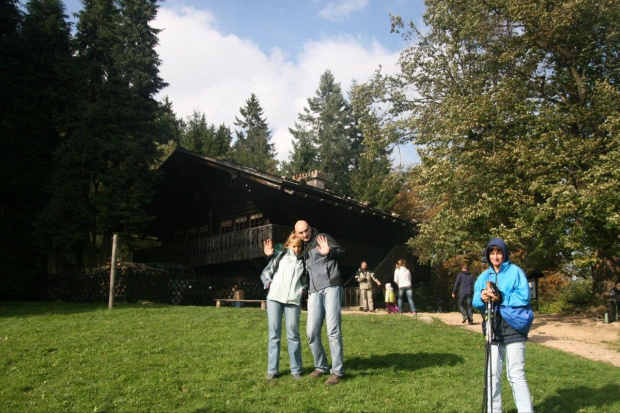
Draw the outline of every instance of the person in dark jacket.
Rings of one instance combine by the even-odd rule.
[[[331,373],[325,384],[332,385],[339,383],[344,375],[343,358],[342,325],[341,309],[344,298],[343,283],[338,261],[344,257],[345,251],[332,237],[315,229],[310,227],[306,221],[300,220],[295,225],[294,234],[305,243],[303,252],[305,267],[309,278],[308,299],[307,334],[309,346],[314,359],[315,371],[307,376],[316,378]],[[330,370],[321,338],[321,332],[324,321],[326,325],[332,364]],[[272,242],[268,239],[264,244],[264,252],[266,256],[271,256],[274,252]]]
[[[533,319],[533,314],[530,304],[530,290],[526,276],[521,268],[510,262],[508,249],[504,241],[497,237],[488,243],[486,250],[486,257],[490,267],[479,275],[474,286],[473,306],[486,314],[486,303],[490,300],[495,303],[492,315],[493,326],[490,332],[483,328],[484,334],[492,334],[491,349],[491,367],[490,378],[492,393],[489,398],[488,412],[502,412],[502,404],[501,391],[503,363],[506,362],[506,376],[511,386],[514,400],[518,412],[532,412],[533,408],[529,388],[525,374],[525,344]],[[487,288],[487,282],[491,282],[496,285],[497,293],[491,288]]]
[[[471,325],[473,324],[473,310],[472,306],[473,288],[475,280],[474,276],[468,271],[468,263],[463,263],[461,272],[457,276],[452,293],[452,298],[455,298],[455,294],[457,290],[459,291],[458,306],[459,310],[463,316],[462,323],[466,321]]]

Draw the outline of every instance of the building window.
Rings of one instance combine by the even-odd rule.
[[[188,241],[195,240],[197,237],[197,231],[195,228],[187,231],[187,239]]]
[[[204,225],[199,228],[199,238],[201,239],[209,237],[210,233],[209,232],[209,227],[208,225]]]
[[[256,213],[258,214],[254,214],[250,215],[249,226],[249,228],[253,228],[261,226],[265,225],[264,224],[264,222],[262,213]]]
[[[239,217],[235,218],[234,227],[234,231],[240,231],[244,230],[248,228],[248,223],[247,216],[242,216],[244,217]]]
[[[174,241],[177,242],[181,242],[186,240],[186,232],[184,231],[176,231],[174,237]]]
[[[232,227],[232,220],[225,220],[220,222],[220,234],[223,234],[232,232],[233,228]]]

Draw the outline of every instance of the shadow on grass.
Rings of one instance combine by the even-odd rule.
[[[620,394],[620,386],[609,384],[601,388],[594,388],[582,386],[571,388],[561,389],[557,391],[557,395],[545,399],[539,404],[535,405],[535,410],[557,412],[577,412],[592,408],[603,411],[605,407],[618,403],[618,394]]]
[[[0,318],[21,317],[52,315],[66,315],[84,313],[104,310],[108,310],[108,303],[73,303],[57,301],[35,301],[31,302],[0,302]],[[143,306],[137,304],[117,303],[112,311],[126,309],[142,308]],[[160,304],[152,304],[150,307],[158,306]]]
[[[355,376],[358,375],[380,375],[384,369],[414,371],[429,367],[446,366],[452,366],[463,363],[464,359],[457,355],[449,353],[436,353],[422,352],[420,353],[393,353],[381,355],[373,355],[369,357],[357,357],[345,359],[345,366],[347,370],[347,375]]]

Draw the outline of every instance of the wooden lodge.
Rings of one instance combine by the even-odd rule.
[[[263,239],[272,238],[276,244],[284,242],[298,219],[304,219],[313,227],[330,234],[346,249],[346,258],[340,263],[345,280],[352,277],[363,259],[379,278],[388,282],[392,279],[395,261],[400,258],[407,258],[416,280],[430,279],[430,268],[419,266],[403,244],[416,233],[416,224],[347,198],[340,197],[326,189],[323,175],[316,171],[289,179],[262,172],[230,162],[196,154],[183,149],[177,149],[160,167],[163,176],[148,212],[155,217],[148,231],[149,235],[157,237],[161,245],[154,248],[136,250],[133,254],[133,262],[181,265],[192,269],[201,286],[194,289],[194,294],[208,296],[207,291],[216,287],[210,280],[230,281],[226,296],[213,298],[232,298],[236,290],[243,290],[245,299],[265,298],[258,278],[267,261],[263,254]],[[348,286],[357,288],[357,282],[351,282]]]

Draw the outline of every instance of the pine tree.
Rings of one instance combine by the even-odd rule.
[[[214,124],[208,125],[205,114],[194,110],[192,114],[187,119],[181,140],[181,146],[186,149],[205,155],[217,158],[225,158],[231,152],[230,143],[232,140],[232,134],[229,128],[222,124],[216,129]]]
[[[357,139],[353,140],[353,149],[355,166],[351,173],[351,191],[355,199],[361,202],[367,202],[373,206],[386,211],[391,211],[394,206],[398,192],[402,185],[402,179],[399,174],[393,173],[390,157],[392,151],[389,146],[367,145],[367,142],[386,142],[381,136],[386,131],[382,127],[380,117],[376,114],[373,105],[372,87],[368,85],[361,85],[353,84],[349,95],[356,126]]]
[[[312,134],[305,126],[295,122],[295,129],[289,127],[289,131],[293,136],[293,149],[290,153],[290,161],[285,163],[282,168],[285,175],[290,176],[300,173],[308,172],[316,170],[319,168],[318,159],[318,150],[314,142]]]
[[[296,140],[294,144],[294,151],[291,156],[292,161],[289,167],[293,173],[303,173],[309,170],[300,170],[295,168],[315,165],[320,170],[325,173],[328,181],[328,188],[341,195],[351,195],[350,175],[355,165],[357,157],[354,151],[354,142],[357,138],[355,124],[350,105],[345,99],[341,90],[340,84],[336,83],[331,71],[327,70],[321,77],[315,96],[308,99],[308,105],[298,116],[298,121],[295,125],[295,129],[290,130]],[[309,161],[314,151],[315,155],[314,161]]]
[[[150,169],[159,161],[160,153],[157,144],[166,143],[169,137],[162,135],[159,122],[163,108],[153,97],[166,85],[159,76],[160,61],[155,51],[158,31],[148,25],[155,18],[158,6],[156,0],[120,0],[116,2],[104,0],[84,0],[84,8],[79,17],[76,37],[77,53],[84,79],[83,99],[80,103],[80,120],[73,135],[63,142],[56,154],[58,162],[53,184],[53,198],[43,221],[48,233],[54,236],[54,248],[65,250],[70,247],[76,250],[76,263],[81,264],[84,253],[91,264],[109,256],[108,243],[112,232],[116,231],[131,234],[141,231],[150,218],[145,214],[144,206],[150,199],[155,176]],[[62,217],[73,217],[70,223],[61,220],[50,222],[49,218],[58,214]]]
[[[75,73],[71,45],[71,32],[63,4],[58,0],[31,0],[26,5],[22,21],[20,13],[10,8],[10,2],[3,2],[0,10],[3,32],[0,47],[2,54],[12,53],[12,60],[0,62],[3,74],[1,79],[3,102],[0,106],[2,117],[3,154],[8,157],[0,161],[7,174],[2,171],[2,182],[10,182],[12,189],[2,192],[12,194],[6,198],[10,203],[2,206],[3,215],[10,219],[10,225],[1,224],[0,237],[7,239],[4,235],[5,229],[10,235],[11,242],[8,248],[1,249],[8,256],[0,258],[10,279],[2,286],[13,285],[17,296],[23,298],[37,297],[45,292],[36,291],[45,275],[45,255],[37,247],[34,222],[48,201],[47,189],[52,172],[53,154],[63,136],[69,133],[67,117],[74,96]],[[9,79],[4,79],[5,68],[13,71]],[[6,23],[18,24],[8,33]],[[4,98],[10,98],[10,106],[5,107]]]
[[[184,123],[182,119],[177,118],[176,113],[174,112],[172,103],[166,95],[161,105],[161,111],[160,116],[157,122],[159,133],[157,133],[167,139],[168,142],[158,145],[159,152],[161,153],[159,162],[153,167],[159,167],[174,151],[180,143],[184,127]]]
[[[273,173],[277,172],[277,163],[274,145],[270,142],[271,138],[271,134],[261,106],[255,94],[251,94],[250,98],[246,102],[245,106],[240,108],[241,119],[236,117],[235,126],[241,129],[236,130],[236,139],[233,145],[232,152],[232,156],[235,161],[244,166],[255,168],[262,171]]]

